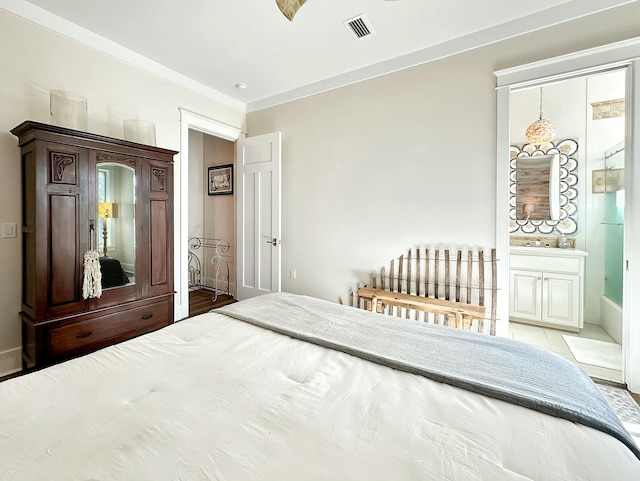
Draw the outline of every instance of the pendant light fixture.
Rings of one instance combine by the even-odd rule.
[[[543,92],[542,87],[540,87],[539,96],[539,119],[537,120],[528,127],[525,134],[528,141],[530,143],[537,146],[550,142],[555,136],[557,131],[557,127],[554,122],[543,118],[543,112],[542,108],[543,102]]]
[[[307,0],[276,0],[276,4],[280,10],[288,20],[293,21],[294,16],[301,7]]]

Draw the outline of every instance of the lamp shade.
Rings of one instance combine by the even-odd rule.
[[[117,204],[109,202],[98,202],[98,218],[118,218],[118,213]]]
[[[555,136],[557,132],[557,127],[554,122],[541,118],[530,125],[526,130],[525,135],[529,143],[536,145],[541,145],[550,142]]]
[[[551,121],[543,118],[543,90],[540,86],[539,93],[539,119],[532,123],[526,130],[525,135],[529,143],[537,146],[545,144],[551,141],[555,136],[557,132],[556,124]]]

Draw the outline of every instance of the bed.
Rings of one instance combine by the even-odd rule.
[[[101,272],[101,284],[103,289],[114,287],[122,286],[130,283],[129,279],[121,265],[120,261],[116,259],[104,256],[100,256],[99,260]]]
[[[0,384],[0,480],[281,480],[640,480],[639,452],[590,379],[575,366],[552,354],[515,341],[378,314],[304,296],[281,293],[250,299],[180,322],[144,336]],[[548,398],[536,399],[536,394],[547,391]],[[501,384],[507,384],[507,394],[500,394]],[[529,360],[519,365],[518,356]]]

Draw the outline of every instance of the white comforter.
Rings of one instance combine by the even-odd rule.
[[[150,480],[300,481],[323,480],[568,480],[640,481],[640,463],[624,444],[603,432],[443,384],[291,338],[211,312],[103,351],[0,384],[0,480],[39,480]]]

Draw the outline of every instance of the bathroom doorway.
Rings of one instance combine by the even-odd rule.
[[[540,271],[533,276],[532,269],[516,270],[519,261],[526,258],[520,255],[510,270],[510,334],[513,338],[547,348],[577,363],[591,376],[615,382],[623,382],[623,356],[624,220],[625,197],[624,182],[625,97],[626,67],[512,89],[509,100],[509,118],[511,154],[512,158],[509,227],[509,246],[521,246],[510,251],[536,258],[531,265],[538,265],[549,252],[536,253],[535,249],[522,251],[522,246],[541,246],[554,250],[566,238],[569,245],[566,254],[583,254],[571,257],[559,254],[549,263],[551,272]],[[515,199],[517,157],[541,156],[555,153],[561,156],[560,175],[561,211],[558,219],[525,219],[518,215]],[[528,126],[542,115],[544,119],[553,121],[558,129],[549,144],[532,145],[525,135]],[[572,262],[583,263],[579,270],[563,273],[555,268],[566,261],[570,267]],[[532,203],[527,205],[532,214],[535,207]],[[566,302],[566,310],[558,305]],[[540,314],[532,312],[538,306]]]

